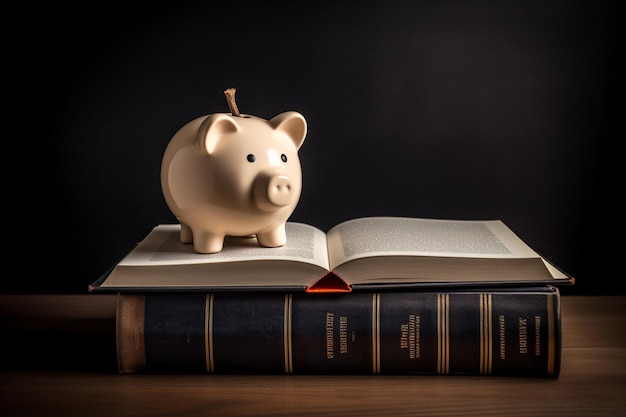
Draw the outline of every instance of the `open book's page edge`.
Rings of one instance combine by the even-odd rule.
[[[125,289],[148,288],[234,288],[249,288],[253,287],[280,288],[292,287],[303,288],[315,284],[322,275],[328,275],[325,270],[313,264],[280,259],[254,262],[202,264],[147,266],[143,267],[129,266],[117,266],[100,285],[101,288],[116,288]]]
[[[190,249],[180,252],[180,256],[174,251],[168,253],[167,259],[161,258],[157,260],[153,258],[155,253],[159,252],[166,240],[171,239],[172,233],[180,234],[180,224],[159,224],[118,263],[122,266],[139,266],[180,265],[255,261],[264,260],[288,260],[309,263],[328,270],[328,253],[325,233],[316,227],[307,224],[295,222],[288,222],[287,227],[288,233],[286,246],[276,248],[265,248],[259,247],[258,253],[254,251],[256,245],[250,244],[250,255],[234,256],[228,256],[227,250],[214,254],[193,254],[189,256]],[[308,253],[310,245],[311,257],[284,255],[286,251],[292,248],[295,244],[306,245]],[[294,236],[289,233],[290,228],[294,230],[306,230],[312,234],[312,241],[303,242],[303,240],[296,242]],[[303,235],[298,232],[298,236]]]

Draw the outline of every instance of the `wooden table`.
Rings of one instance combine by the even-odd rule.
[[[337,375],[314,376],[294,375],[117,375],[115,348],[115,296],[89,294],[83,295],[0,295],[0,324],[3,352],[0,373],[0,415],[5,416],[166,416],[307,416],[320,415],[361,417],[370,415],[391,416],[491,416],[626,416],[626,296],[562,296],[563,351],[561,376],[557,379],[479,376],[359,376]]]

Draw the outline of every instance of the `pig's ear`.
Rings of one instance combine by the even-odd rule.
[[[240,130],[235,120],[231,116],[221,113],[217,113],[208,116],[201,124],[197,131],[196,146],[201,152],[210,155],[214,152],[216,146],[224,134],[236,132]]]
[[[303,116],[299,113],[294,111],[287,111],[276,116],[269,120],[269,124],[277,131],[281,131],[288,135],[298,150],[300,148],[306,136],[307,130],[307,123]]]

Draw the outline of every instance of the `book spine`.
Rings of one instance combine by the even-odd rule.
[[[560,300],[558,290],[527,292],[395,292],[336,294],[273,293],[157,294],[118,294],[117,325],[117,345],[119,372],[200,373],[315,373],[519,375],[557,377],[560,369]]]

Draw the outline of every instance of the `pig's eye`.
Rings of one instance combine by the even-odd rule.
[[[285,154],[281,154],[281,159],[283,162],[287,162],[287,156]]]
[[[254,162],[256,158],[254,154],[248,154],[247,156],[247,160],[252,163],[253,162]]]

